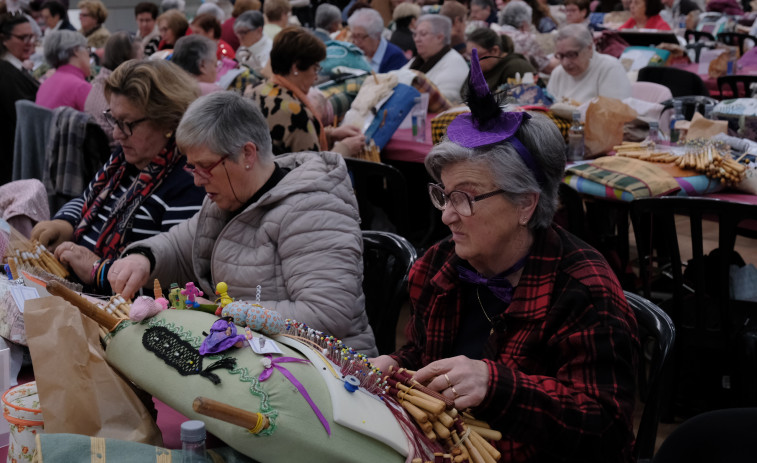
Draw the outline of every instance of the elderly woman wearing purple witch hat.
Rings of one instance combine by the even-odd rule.
[[[471,113],[459,116],[448,128],[447,139],[432,149],[425,162],[428,172],[438,183],[429,185],[429,195],[453,235],[429,249],[410,271],[409,287],[414,312],[408,325],[408,343],[393,354],[372,359],[375,365],[385,371],[391,366],[418,370],[414,378],[453,400],[457,409],[471,408],[475,416],[503,433],[498,446],[505,462],[577,461],[588,462],[632,462],[636,354],[639,344],[636,321],[619,284],[605,259],[595,250],[552,222],[565,162],[563,140],[556,126],[544,116],[500,108],[488,90],[474,49],[468,99]]]

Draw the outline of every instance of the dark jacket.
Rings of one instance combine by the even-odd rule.
[[[398,69],[405,65],[408,61],[404,54],[402,49],[388,41],[387,43],[387,47],[384,55],[379,67],[379,74]]]

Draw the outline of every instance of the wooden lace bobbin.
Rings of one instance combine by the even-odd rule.
[[[268,428],[270,424],[268,417],[260,413],[256,413],[234,407],[230,405],[204,397],[196,397],[193,402],[193,409],[198,413],[215,418],[245,428],[251,433],[256,434]]]
[[[474,433],[469,434],[477,441],[478,447],[483,449],[494,459],[492,460],[498,461],[501,457],[501,453],[485,439],[477,433],[473,432]]]
[[[50,294],[61,297],[68,302],[80,309],[82,313],[104,327],[108,332],[112,332],[123,320],[103,310],[99,307],[75,292],[67,288],[57,281],[52,281],[47,284],[47,290]]]
[[[8,260],[8,264],[12,275],[10,276],[14,279],[16,279],[19,277],[18,268],[18,262],[17,258],[13,257],[9,257]]]

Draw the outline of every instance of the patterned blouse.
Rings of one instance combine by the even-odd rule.
[[[321,128],[317,120],[306,106],[289,90],[270,81],[266,81],[253,88],[251,97],[259,106],[268,123],[272,139],[273,153],[277,155],[288,153],[306,151],[320,151],[319,135]]]

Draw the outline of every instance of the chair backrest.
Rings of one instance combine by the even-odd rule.
[[[734,254],[736,235],[740,233],[744,221],[757,220],[757,205],[724,201],[716,199],[676,197],[642,198],[631,202],[631,215],[639,259],[640,275],[645,297],[650,298],[653,264],[658,263],[657,271],[668,271],[673,281],[670,308],[666,309],[679,329],[683,327],[693,331],[693,337],[705,338],[713,333],[711,312],[713,299],[718,311],[719,335],[726,343],[733,337],[730,291],[729,270]],[[705,262],[703,238],[703,222],[714,220],[718,223],[718,253],[713,253]],[[688,264],[685,281],[681,251],[691,248],[693,266]],[[676,216],[689,216],[689,229],[677,223]]]
[[[697,42],[704,38],[705,40],[715,41],[715,37],[709,32],[687,29],[684,34],[684,37],[687,43]]]
[[[13,169],[12,180],[33,179],[42,180],[45,164],[45,152],[50,135],[50,128],[53,117],[53,111],[27,100],[19,100],[15,103],[17,119],[15,134]]]
[[[722,76],[717,78],[718,91],[719,89],[721,100],[723,97],[723,87],[728,87],[731,92],[732,98],[748,98],[752,96],[751,85],[757,83],[757,76],[751,75],[728,75],[726,76]]]
[[[365,306],[369,321],[374,333],[378,349],[380,354],[387,354],[395,351],[395,344],[397,324],[400,311],[407,298],[407,281],[410,268],[417,258],[416,250],[407,240],[393,233],[377,231],[363,231],[363,261],[364,265],[363,288],[366,300]]]
[[[672,98],[673,96],[669,88],[663,85],[652,82],[640,82],[638,81],[631,84],[631,97],[641,100],[656,103],[662,103],[662,102]]]
[[[640,335],[642,348],[639,357],[639,394],[645,404],[636,437],[634,456],[638,459],[652,457],[656,440],[657,430],[660,417],[660,390],[662,373],[675,341],[675,328],[672,321],[665,312],[653,303],[642,297],[633,293],[625,291],[626,298],[636,317]],[[651,357],[647,363],[645,354],[649,352],[648,346],[651,346]]]
[[[699,95],[710,96],[709,92],[700,77],[696,74],[683,70],[671,67],[655,66],[648,66],[639,70],[638,76],[637,80],[657,83],[668,87],[674,97],[689,95]]]
[[[739,54],[742,55],[744,54],[744,43],[747,38],[753,40],[753,43],[757,43],[757,37],[748,34],[732,32],[722,32],[717,35],[717,40],[722,43],[732,46],[737,46],[739,49]]]
[[[700,112],[703,116],[705,113],[705,106],[708,104],[714,105],[718,103],[718,100],[707,96],[695,95],[691,95],[687,96],[679,96],[663,102],[662,103],[664,107],[661,117],[668,116],[668,122],[670,117],[672,117],[672,110],[674,106],[674,101],[681,101],[684,115],[687,120],[691,120],[695,112]]]
[[[353,181],[353,185],[358,203],[361,220],[361,229],[366,230],[376,230],[391,231],[403,236],[407,236],[408,228],[408,202],[407,185],[404,177],[401,172],[392,166],[385,164],[351,158],[344,158]]]

